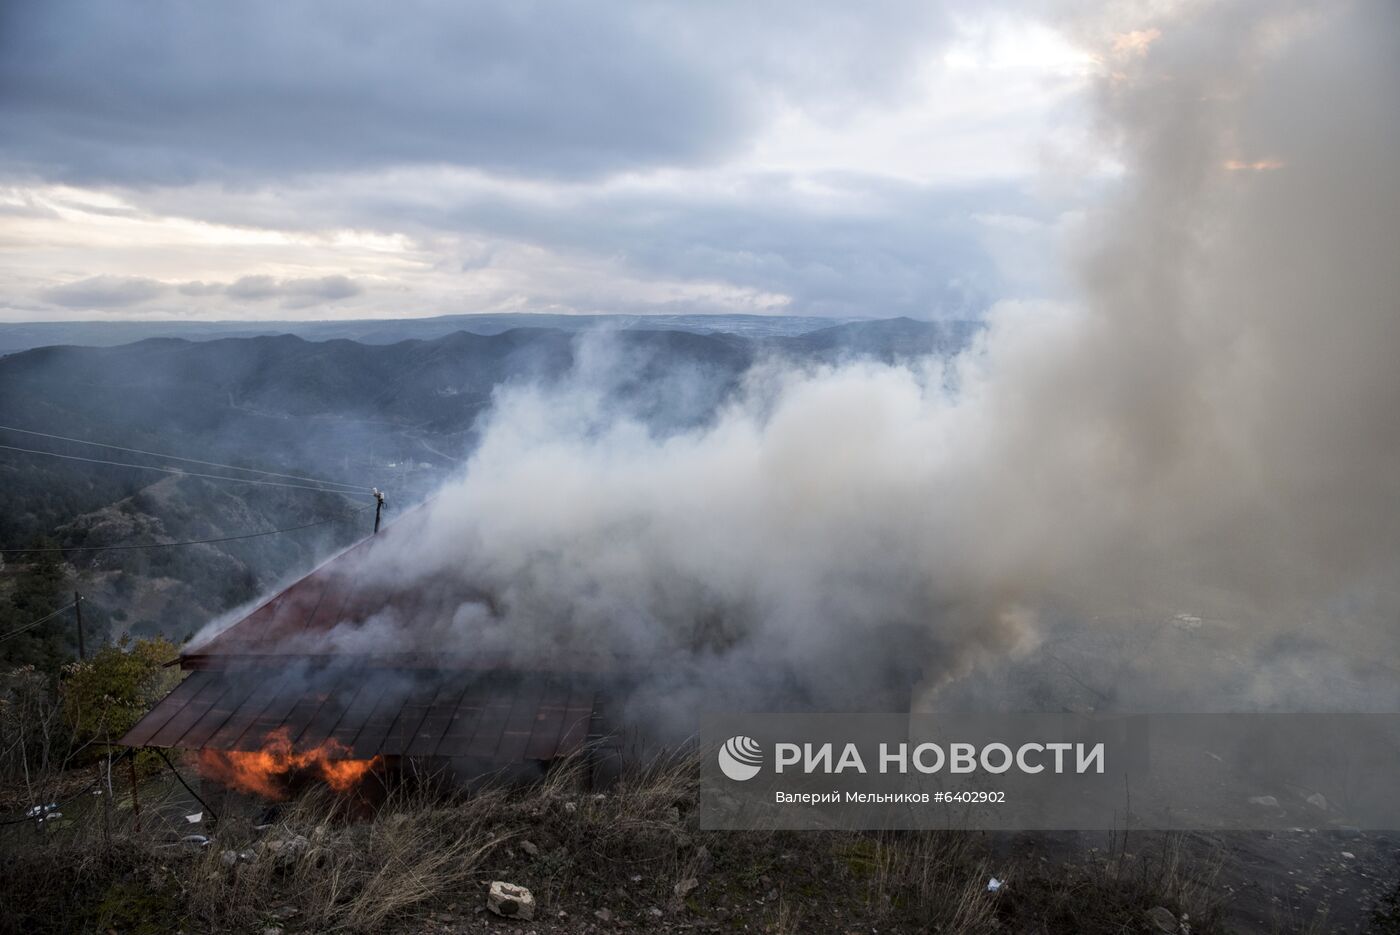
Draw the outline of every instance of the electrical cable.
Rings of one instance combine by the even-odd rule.
[[[46,455],[68,460],[130,468],[156,471],[174,475],[229,481],[237,483],[310,490],[345,495],[349,495],[350,491],[333,489],[322,486],[313,486],[269,481],[250,478],[242,478],[173,469],[150,465],[145,465],[100,459],[0,444],[0,449],[32,454]],[[373,488],[356,488],[367,492]]]
[[[60,803],[56,803],[53,808],[44,809],[36,814],[12,819],[0,820],[0,827],[42,820],[49,814],[56,811],[60,811],[69,804],[90,793],[94,786],[102,782],[102,777],[100,776],[86,786],[83,791],[74,795]],[[117,763],[136,752],[133,748],[128,748],[125,752],[109,763],[108,770]]]
[[[367,491],[372,488],[310,477],[226,464],[178,456],[129,447],[97,442],[55,434],[23,429],[11,426],[0,425],[1,430],[115,450],[123,451],[190,463],[260,474],[333,486],[346,487],[361,491]]]
[[[296,526],[253,533],[211,538],[164,543],[158,543],[100,546],[26,548],[8,548],[0,549],[0,554],[53,553],[110,551],[140,550],[226,542],[262,537],[307,529],[350,518],[365,512],[373,507],[365,507],[349,512]]]
[[[163,749],[157,747],[153,748],[170,769],[181,784],[200,804],[210,815],[213,822],[218,823],[218,815],[185,780],[172,763]]]
[[[31,630],[76,606],[76,602],[73,602],[39,619],[8,632],[0,636],[0,644],[24,632]]]

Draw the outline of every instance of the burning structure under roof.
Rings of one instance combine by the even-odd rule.
[[[258,774],[319,764],[332,786],[347,773],[326,763],[396,763],[406,757],[436,762],[465,777],[488,774],[537,775],[560,759],[597,745],[604,735],[604,698],[623,674],[616,660],[578,654],[450,652],[434,645],[433,634],[450,625],[452,615],[469,602],[491,611],[489,597],[446,579],[407,590],[366,572],[413,535],[425,512],[419,508],[343,552],[212,637],[181,654],[178,663],[190,674],[118,742],[129,747],[183,748],[200,752],[202,771],[274,798],[258,778],[239,783],[240,764],[266,760]],[[376,639],[356,640],[353,635],[372,631]]]

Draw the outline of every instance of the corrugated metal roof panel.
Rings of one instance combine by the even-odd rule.
[[[451,722],[455,711],[467,688],[466,680],[458,679],[444,682],[439,688],[414,737],[408,744],[408,756],[427,756],[436,752]]]
[[[197,693],[215,676],[207,673],[196,672],[189,675],[153,709],[149,712],[124,736],[120,742],[130,746],[143,746]]]
[[[165,747],[175,746],[180,738],[194,725],[231,686],[228,679],[211,678],[160,727],[145,745]]]
[[[298,673],[260,669],[195,671],[118,742],[124,745],[221,750],[256,750],[275,732],[284,730],[297,751],[312,749],[333,738],[349,750],[349,757],[364,759],[378,755],[471,756],[500,763],[550,760],[577,751],[587,739],[587,724],[596,697],[592,689],[550,677],[498,673],[479,677],[436,671],[390,674],[351,670]]]

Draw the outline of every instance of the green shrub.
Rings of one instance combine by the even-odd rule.
[[[107,743],[118,738],[128,730],[181,680],[181,670],[164,666],[178,655],[178,648],[165,638],[137,639],[123,637],[117,644],[104,647],[87,660],[75,662],[65,667],[60,690],[64,714],[79,742]]]

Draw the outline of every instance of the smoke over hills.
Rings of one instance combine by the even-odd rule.
[[[212,616],[305,572],[316,559],[368,532],[370,520],[364,512],[345,519],[347,510],[368,508],[370,484],[389,489],[393,510],[422,498],[439,486],[474,444],[477,419],[489,407],[495,386],[571,381],[579,353],[593,345],[560,328],[512,328],[493,334],[463,333],[379,345],[343,340],[312,342],[290,335],[199,341],[157,339],[116,347],[43,347],[3,357],[0,368],[0,542],[7,548],[34,544],[41,535],[68,549],[75,583],[84,592],[93,639],[107,629],[182,638]],[[956,352],[978,328],[969,322],[867,321],[812,330],[788,324],[759,332],[753,321],[708,320],[709,326],[736,325],[748,334],[687,332],[675,319],[648,330],[621,316],[590,323],[609,328],[608,346],[624,365],[614,373],[603,405],[629,411],[659,434],[701,424],[735,391],[756,356],[814,363],[860,357],[890,361]],[[288,489],[193,477],[172,478],[162,470],[226,475],[227,470],[142,453],[164,451],[197,455],[204,460],[359,485],[359,493],[306,490],[293,479]],[[280,535],[178,548],[104,550],[105,545],[148,545],[274,530],[337,517],[334,523]],[[360,323],[380,338],[391,337],[390,323]],[[501,316],[455,320],[493,329]],[[409,329],[445,327],[445,322],[412,322]]]
[[[1102,132],[1117,145],[1126,168],[1120,191],[1093,221],[1080,264],[1081,300],[1068,308],[994,308],[987,332],[954,363],[756,364],[711,422],[664,433],[608,399],[619,365],[599,338],[563,382],[500,388],[466,472],[434,501],[416,548],[389,575],[456,573],[498,595],[501,619],[461,618],[466,641],[495,626],[513,642],[604,647],[667,663],[673,704],[739,707],[764,700],[755,683],[782,683],[814,705],[868,707],[887,702],[905,679],[931,689],[985,661],[1034,646],[1040,618],[1087,620],[1110,607],[1159,616],[1180,611],[1237,622],[1237,647],[1259,647],[1284,634],[1327,635],[1347,658],[1391,651],[1400,564],[1400,374],[1392,360],[1400,342],[1400,265],[1388,260],[1400,238],[1400,119],[1379,87],[1400,88],[1395,7],[1360,3],[1307,12],[1289,5],[1249,3],[1207,8],[1179,4],[1154,23],[1072,22],[1068,27],[1103,55]],[[658,398],[686,398],[684,375],[654,390]]]

